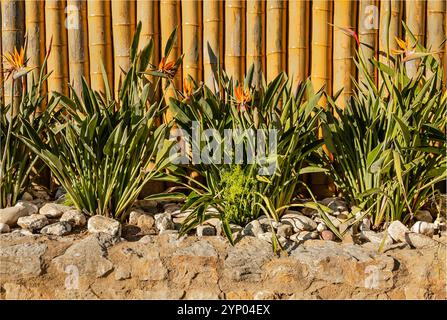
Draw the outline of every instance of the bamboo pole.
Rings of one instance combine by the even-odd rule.
[[[316,0],[312,2],[312,28],[311,51],[311,78],[315,91],[325,86],[328,93],[331,94],[331,69],[329,61],[331,61],[331,28],[330,23],[332,23],[331,16],[332,3],[324,0]],[[311,178],[314,192],[320,197],[330,195],[330,191],[328,187],[328,181],[323,174],[312,174]],[[326,100],[323,96],[319,102],[319,106],[326,107]],[[322,135],[321,129],[318,134],[320,138]],[[324,146],[325,153],[329,153],[326,147]]]
[[[33,78],[37,82],[40,73],[40,69],[45,57],[45,4],[43,1],[35,0],[25,1],[25,20],[27,39],[27,50],[26,54],[28,59],[28,65],[36,68],[32,71],[28,77],[28,86],[31,87]],[[42,93],[46,92],[46,83],[43,83]]]
[[[213,69],[217,68],[218,59],[222,65],[223,49],[223,1],[217,0],[205,0],[203,3],[203,48],[204,82],[210,89],[215,90],[215,80],[213,74]],[[210,52],[211,50],[215,56],[210,56]]]
[[[264,52],[265,44],[265,1],[261,0],[247,0],[246,25],[247,34],[246,49],[246,70],[248,71],[252,64],[254,68],[253,83],[257,88],[262,82],[262,77],[265,72],[265,50]]]
[[[137,8],[136,12],[137,18],[137,22],[141,21],[142,25],[140,41],[139,47],[141,49],[148,44],[151,38],[153,39],[154,43],[153,55],[150,62],[153,65],[157,65],[160,59],[160,55],[159,53],[160,49],[159,40],[160,36],[159,19],[159,1],[138,0],[136,4]]]
[[[405,7],[406,15],[406,23],[409,28],[420,44],[424,45],[425,27],[425,5],[426,1],[422,0],[413,0],[412,2],[407,2]],[[418,60],[413,60],[406,63],[406,67],[408,76],[410,77],[414,76],[417,70],[418,64]],[[412,41],[409,41],[410,45],[413,46],[416,44]],[[408,40],[408,34],[407,37]]]
[[[164,18],[161,21],[161,36],[162,50],[163,50],[170,36],[174,29],[180,25],[181,18],[180,15],[180,5],[179,1],[171,0],[160,0],[160,16]],[[177,41],[173,46],[171,51],[168,57],[167,56],[167,61],[174,61],[180,57],[181,53],[181,28],[178,28],[177,35]],[[180,89],[182,80],[182,74],[181,70],[178,70],[173,80],[173,85],[175,86],[170,85],[166,90],[165,96],[167,100],[171,97],[175,96],[175,88]],[[165,115],[166,121],[170,121],[172,118],[172,113],[168,110]],[[167,86],[165,79],[163,82],[163,87]]]
[[[92,88],[103,93],[105,90],[102,73],[101,63],[103,63],[108,77],[109,87],[113,82],[113,73],[112,50],[111,30],[110,9],[110,1],[104,1],[88,0],[87,6],[88,22],[89,59],[90,63],[90,80]]]
[[[359,41],[367,45],[362,45],[361,49],[363,52],[365,59],[370,60],[376,57],[378,48],[377,41],[378,17],[377,4],[375,0],[360,0],[359,4],[358,27]],[[376,78],[375,69],[372,63],[367,63],[367,68],[368,74],[372,75],[374,80]],[[359,74],[359,82],[366,81],[361,74]]]
[[[227,0],[225,3],[225,67],[227,74],[236,81],[242,81],[244,77],[245,67],[245,34],[244,30],[245,24],[245,2],[236,0]]]
[[[308,65],[309,61],[309,14],[310,2],[305,0],[290,0],[288,4],[289,8],[288,12],[289,16],[288,37],[288,72],[290,77],[293,77],[293,86],[295,89],[297,85],[308,77],[309,73],[309,69]]]
[[[135,20],[132,16],[135,9],[133,1],[125,0],[114,0],[111,7],[112,17],[113,40],[114,58],[114,80],[115,96],[117,99],[120,86],[120,84],[124,78],[125,74],[122,72],[127,72],[130,67],[129,53],[132,40],[132,35],[134,31],[133,24]]]
[[[45,9],[46,43],[48,47],[52,39],[52,49],[47,61],[47,66],[48,70],[53,72],[48,79],[48,92],[57,92],[67,94],[68,92],[68,64],[67,41],[67,30],[65,26],[65,1],[47,0],[45,3]]]
[[[0,61],[0,105],[2,105],[4,103],[3,76],[3,59],[1,59],[2,61]],[[0,38],[1,40],[2,28],[2,7],[0,3]],[[2,48],[2,41],[0,40],[0,53],[3,53]]]
[[[401,2],[398,0],[380,0],[380,17],[379,40],[379,49],[382,54],[380,55],[379,60],[383,63],[390,63],[386,57],[392,49],[397,49],[397,44],[394,37],[400,37],[401,21]],[[389,22],[389,29],[387,29],[387,25]]]
[[[88,50],[87,27],[87,5],[86,0],[67,0],[67,18],[68,40],[69,68],[70,82],[78,95],[82,95],[82,77],[84,77],[89,84],[89,71]]]
[[[446,53],[446,47],[441,45],[444,40],[446,36],[447,31],[445,22],[446,16],[446,2],[437,0],[427,0],[427,28],[426,32],[427,40],[427,47],[431,51],[439,51],[435,56],[438,61],[442,63],[443,58]],[[444,60],[444,68],[446,71],[446,60]]]
[[[182,49],[185,55],[183,61],[183,76],[185,79],[188,75],[198,82],[202,79],[202,5],[201,1],[195,0],[184,0],[181,2],[182,6]]]
[[[19,52],[24,43],[24,32],[25,28],[24,13],[24,2],[15,0],[1,0],[2,26],[2,47],[3,53],[12,52],[16,47]],[[14,81],[14,104],[10,114],[14,117],[17,113],[19,107],[22,88],[21,81]],[[3,83],[4,87],[4,101],[6,105],[11,103],[12,99],[12,76],[8,80]]]
[[[286,64],[286,2],[282,0],[267,0],[266,6],[267,14],[267,82],[272,80],[281,72],[285,70]]]
[[[333,88],[333,92],[337,92],[341,89],[344,89],[338,100],[339,106],[344,108],[346,104],[346,100],[353,94],[351,76],[355,76],[355,66],[353,58],[353,51],[355,44],[355,40],[353,37],[346,34],[339,27],[355,29],[355,2],[348,0],[334,0],[334,13],[333,44],[333,80],[332,84]]]

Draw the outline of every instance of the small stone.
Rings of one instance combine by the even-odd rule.
[[[82,227],[86,225],[87,221],[85,215],[81,212],[75,209],[74,209],[64,212],[60,219],[61,222],[66,222],[70,223],[73,227]]]
[[[216,234],[216,230],[213,226],[207,225],[199,225],[201,226],[197,226],[197,236],[201,237],[204,236],[215,236]]]
[[[64,222],[59,222],[49,225],[45,226],[40,232],[42,234],[53,235],[58,236],[62,236],[67,234],[71,231],[72,227],[70,223],[66,221],[62,221]]]
[[[293,234],[293,228],[291,225],[287,224],[281,224],[277,229],[277,235],[281,237],[288,238]]]
[[[254,220],[252,221],[246,225],[242,232],[243,235],[248,236],[252,236],[256,237],[260,234],[264,233],[267,230],[264,230],[261,224],[258,220]]]
[[[155,221],[154,217],[150,215],[146,214],[141,214],[143,215],[140,215],[137,221],[137,226],[145,230],[149,230],[153,228]]]
[[[334,197],[332,198],[326,198],[319,202],[322,204],[328,207],[333,211],[337,211],[341,212],[349,210],[348,209],[345,202],[342,199]]]
[[[88,221],[87,226],[89,232],[92,233],[103,233],[111,235],[113,237],[117,237],[118,239],[121,235],[121,226],[120,222],[113,219],[98,215],[96,215],[91,217]]]
[[[8,225],[4,223],[0,223],[0,234],[4,233],[8,233],[10,232],[10,228],[9,225]]]
[[[165,213],[156,214],[155,217],[155,225],[157,229],[160,233],[167,230],[175,230],[175,226],[171,218],[171,216],[170,214],[165,212]]]
[[[270,243],[272,243],[272,239],[273,233],[271,232],[264,232],[266,233],[261,233],[257,235],[257,238],[267,242]]]
[[[397,220],[392,222],[389,226],[387,231],[391,238],[395,241],[405,242],[405,234],[410,231],[407,227],[400,222],[400,221]]]
[[[445,218],[440,216],[440,217],[437,218],[434,223],[435,227],[440,231],[446,231],[446,220]]]
[[[212,218],[207,220],[206,220],[205,224],[212,226],[216,229],[216,234],[218,235],[222,235],[222,223],[220,219],[218,218]]]
[[[259,291],[254,294],[253,299],[254,300],[273,300],[278,299],[278,295],[274,292],[266,290],[262,290],[264,291]]]
[[[437,242],[431,238],[422,234],[415,233],[411,232],[407,232],[405,235],[405,242],[411,246],[418,249],[423,248],[435,246],[439,243]]]
[[[0,223],[6,224],[12,227],[16,225],[17,221],[20,217],[28,216],[29,214],[27,209],[23,207],[17,206],[13,207],[9,207],[1,209],[0,210]]]
[[[31,201],[33,200],[33,196],[29,193],[28,192],[24,192],[21,198],[21,200],[26,201]]]
[[[417,210],[414,216],[416,220],[425,222],[430,223],[434,222],[433,221],[433,218],[430,212],[431,211],[425,210]]]
[[[314,232],[307,231],[303,231],[299,233],[297,239],[303,241],[314,239],[318,239],[319,235],[318,232],[312,231]]]
[[[18,225],[24,229],[27,229],[31,231],[39,230],[40,229],[47,225],[48,225],[49,221],[48,220],[45,216],[38,214],[31,214],[33,215],[22,217],[20,217],[17,222]]]
[[[312,231],[316,229],[317,228],[317,224],[315,221],[308,217],[303,215],[293,215],[285,214],[281,220],[282,223],[286,223],[292,225],[293,228],[295,232],[304,231]]]
[[[129,215],[129,219],[128,224],[133,225],[137,225],[138,223],[138,219],[143,213],[143,212],[135,210],[132,210]]]
[[[371,222],[370,219],[366,218],[365,218],[363,219],[362,220],[362,221],[359,226],[360,231],[366,231],[370,230],[371,226]]]
[[[176,210],[170,214],[174,223],[178,224],[182,224],[188,217],[193,211],[194,210],[189,209],[182,211],[180,210]]]
[[[360,239],[366,241],[376,244],[377,244],[381,245],[383,240],[385,245],[389,245],[393,244],[393,240],[388,234],[384,232],[378,233],[369,230],[365,230],[360,233]]]
[[[131,273],[129,269],[129,268],[121,266],[120,266],[116,269],[115,274],[115,280],[119,281],[131,278]]]
[[[163,206],[165,214],[166,213],[172,213],[176,211],[181,209],[182,206],[180,204],[174,203],[168,203]]]
[[[321,233],[321,238],[324,240],[329,241],[333,241],[335,240],[335,236],[333,232],[329,230],[323,230]]]
[[[21,200],[16,203],[15,207],[25,208],[28,212],[28,215],[35,214],[37,214],[39,210],[37,206],[33,203],[28,201],[26,201]]]
[[[40,208],[39,212],[40,214],[45,216],[48,218],[58,218],[62,216],[64,212],[71,210],[73,208],[59,204],[53,203],[47,203],[41,208]]]
[[[430,223],[423,221],[418,221],[411,227],[411,231],[417,233],[425,235],[429,237],[433,237],[435,230],[435,225],[434,223]]]
[[[317,226],[317,231],[321,233],[322,232],[328,229],[327,228],[327,227],[325,223],[324,222],[320,222]]]
[[[349,212],[347,211],[343,211],[341,212],[337,215],[337,217],[338,219],[345,220],[348,218],[349,214]]]
[[[271,219],[264,215],[261,216],[256,219],[258,220],[262,228],[263,231],[264,229],[264,232],[271,232],[272,230],[272,226],[273,222],[271,225]]]
[[[61,186],[59,186],[56,191],[55,195],[55,199],[59,199],[64,196],[66,195],[66,190]]]

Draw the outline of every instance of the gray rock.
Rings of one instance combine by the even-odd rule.
[[[177,203],[169,203],[164,205],[163,204],[164,211],[165,213],[169,213],[170,214],[175,212],[176,211],[181,209],[182,205]]]
[[[416,220],[425,222],[430,223],[434,222],[433,221],[433,218],[430,212],[431,211],[425,210],[417,210],[414,216]]]
[[[41,208],[40,208],[39,212],[40,214],[45,216],[48,218],[58,218],[62,216],[64,212],[68,211],[72,209],[71,207],[60,204],[54,203],[47,203]]]
[[[72,229],[72,227],[70,223],[65,221],[61,222],[59,222],[49,225],[45,226],[40,232],[42,234],[50,235],[61,236],[68,234]]]
[[[319,222],[321,223],[318,223],[317,227],[317,231],[321,233],[322,232],[325,230],[327,230],[327,227],[325,223],[323,222]]]
[[[272,230],[272,226],[274,221],[266,216],[264,214],[257,219],[258,220],[262,228],[263,231],[264,229],[264,232],[271,232]]]
[[[362,221],[359,226],[360,231],[366,231],[370,230],[371,226],[371,222],[369,218],[363,218]]]
[[[387,232],[394,241],[398,242],[398,241],[402,242],[406,242],[405,239],[405,234],[410,231],[408,228],[399,221],[394,221],[389,225]]]
[[[446,220],[445,218],[440,216],[435,220],[434,224],[437,230],[438,229],[440,231],[446,231]]]
[[[150,215],[146,214],[141,214],[143,215],[140,215],[137,221],[137,226],[145,230],[149,230],[153,228],[155,221],[154,217]]]
[[[27,242],[8,246],[3,244],[0,247],[0,278],[6,281],[6,277],[14,279],[20,279],[26,277],[32,277],[40,275],[42,271],[42,260],[41,258],[47,249],[45,244]]]
[[[384,232],[378,233],[369,230],[365,230],[360,233],[360,239],[376,244],[382,244],[383,240],[385,245],[389,245],[393,244],[393,240],[388,234]]]
[[[318,232],[312,231],[303,231],[299,233],[297,239],[303,241],[314,239],[318,239],[319,235]]]
[[[31,201],[33,200],[33,196],[29,193],[28,192],[24,192],[21,198],[21,200],[26,201]]]
[[[334,198],[326,198],[318,202],[328,207],[333,211],[343,212],[344,211],[348,211],[348,208],[345,202],[340,198],[332,197]]]
[[[204,236],[214,236],[216,235],[216,231],[214,227],[209,225],[200,225],[199,227],[198,225],[196,232],[197,230],[197,236],[201,237]]]
[[[35,231],[40,229],[44,227],[49,224],[49,223],[48,219],[44,216],[39,214],[33,214],[29,216],[20,217],[17,222],[18,225],[24,229],[27,229],[31,231]]]
[[[423,221],[418,221],[411,227],[411,231],[417,233],[425,235],[432,238],[435,232],[435,225],[434,223],[430,223]]]
[[[4,223],[0,223],[0,234],[4,233],[8,233],[10,232],[10,228],[9,225],[8,225]]]
[[[302,215],[291,214],[287,214],[282,217],[281,222],[289,224],[293,227],[295,232],[304,231],[312,231],[316,229],[317,227],[317,223],[309,217]]]
[[[70,223],[73,227],[82,227],[86,225],[87,221],[85,215],[81,212],[77,210],[74,209],[64,212],[60,219],[61,222],[66,222]]]
[[[243,235],[248,236],[253,236],[257,237],[260,234],[264,233],[267,230],[264,230],[261,224],[258,220],[254,220],[252,221],[246,225],[242,232]]]
[[[194,210],[189,209],[184,211],[178,210],[176,210],[170,214],[174,223],[178,224],[182,224],[192,212]]]
[[[156,214],[155,217],[155,225],[157,229],[161,232],[168,230],[175,230],[175,226],[171,218],[171,216],[170,214],[165,212],[165,213]]]
[[[19,218],[33,214],[37,212],[37,206],[28,203],[24,201],[20,201],[13,207],[9,207],[1,209],[0,210],[0,223],[3,223],[8,225],[11,227],[15,226]]]
[[[422,234],[415,233],[411,232],[409,232],[405,234],[405,242],[411,246],[418,249],[422,248],[431,247],[438,245],[438,242],[437,242],[431,238]]]
[[[293,234],[293,228],[291,225],[287,224],[280,224],[277,228],[277,235],[281,237],[288,238]]]
[[[272,243],[272,239],[273,233],[271,232],[264,232],[266,233],[261,233],[257,235],[257,238],[261,240],[265,241],[269,243]]]
[[[119,238],[121,235],[121,226],[120,222],[113,219],[98,215],[91,217],[88,221],[87,225],[89,233],[104,233],[110,235],[110,236]]]
[[[131,225],[137,225],[138,223],[138,218],[143,214],[145,214],[142,211],[134,210],[132,211],[131,211],[129,215],[129,219],[128,223]]]

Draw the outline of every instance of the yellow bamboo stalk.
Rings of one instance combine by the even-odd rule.
[[[332,23],[331,16],[332,3],[324,0],[316,0],[312,2],[312,29],[311,52],[311,78],[315,91],[325,86],[329,94],[331,94],[331,66],[329,62],[331,59],[331,28],[330,23]],[[314,190],[321,196],[328,194],[327,184],[328,182],[324,175],[320,174],[313,174],[311,177]],[[326,100],[323,96],[319,102],[319,106],[326,107]],[[320,138],[322,134],[320,130],[319,134]],[[329,151],[324,147],[326,152]]]
[[[202,78],[202,5],[201,1],[195,0],[184,0],[181,2],[182,6],[182,47],[185,55],[183,61],[183,77],[191,76],[195,80],[199,82]]]
[[[112,18],[113,38],[114,60],[114,79],[115,97],[117,97],[121,82],[124,77],[124,72],[127,72],[130,67],[129,50],[132,41],[134,17],[132,19],[132,13],[135,9],[133,1],[125,0],[114,0],[112,3]]]
[[[285,70],[286,62],[286,3],[282,0],[267,0],[267,53],[267,81],[271,81],[281,72]]]
[[[89,84],[89,71],[88,50],[87,27],[87,4],[86,0],[67,0],[67,18],[68,40],[69,68],[70,82],[78,95],[81,95],[82,91],[82,77],[84,77]]]
[[[179,1],[171,0],[161,0],[160,3],[160,16],[164,18],[161,21],[161,36],[162,50],[163,50],[172,32],[175,28],[180,26],[181,21],[180,12],[180,5]],[[178,28],[177,35],[177,42],[173,46],[171,51],[168,57],[167,56],[167,61],[174,61],[180,57],[181,53],[181,28]],[[174,88],[171,84],[167,89],[165,95],[167,101],[171,97],[175,95],[175,88],[181,89],[182,75],[181,70],[178,70],[173,80]],[[168,110],[165,115],[167,121],[172,120],[172,113]],[[163,87],[165,87],[167,81],[163,81]]]
[[[217,59],[220,59],[220,63],[222,64],[223,50],[223,1],[217,0],[205,0],[203,3],[203,48],[204,82],[210,89],[215,90],[215,81],[212,70],[217,67]],[[210,57],[209,51],[212,50],[217,58]]]
[[[352,94],[352,85],[351,76],[355,76],[355,65],[353,59],[355,40],[353,37],[346,34],[339,27],[355,29],[355,2],[348,0],[334,0],[334,13],[333,44],[333,92],[337,92],[341,89],[344,89],[338,100],[339,106],[343,108],[345,107],[346,101]]]
[[[27,51],[28,65],[36,68],[32,71],[28,77],[28,86],[31,86],[33,77],[37,81],[40,72],[40,68],[45,57],[45,21],[44,17],[45,5],[44,1],[34,0],[29,1],[25,1],[25,20],[27,39]],[[45,92],[46,88],[44,87],[42,91]],[[46,83],[43,84],[45,87]]]
[[[426,1],[420,0],[415,0],[406,3],[406,23],[409,28],[420,44],[424,45],[425,31],[425,5]],[[406,67],[408,76],[411,77],[416,73],[418,65],[418,60],[413,60],[406,63]],[[410,41],[410,45],[415,45],[414,41]]]
[[[48,58],[47,65],[48,70],[53,72],[48,79],[48,92],[59,92],[64,94],[68,94],[68,64],[67,41],[67,30],[65,26],[65,1],[47,0],[45,3],[46,43],[48,47],[52,38],[52,51]]]
[[[377,2],[374,0],[360,0],[359,4],[358,27],[359,32],[358,33],[360,42],[369,45],[371,49],[364,45],[360,46],[365,58],[369,61],[376,56],[377,52],[377,36],[378,38],[377,29],[379,24],[378,17],[379,12],[377,6]],[[374,80],[376,76],[374,67],[372,63],[367,63],[367,70],[370,75],[373,75]],[[365,80],[361,74],[359,74],[359,81],[361,82]]]
[[[253,79],[253,83],[257,88],[262,82],[262,77],[265,72],[265,19],[265,1],[261,0],[247,0],[246,18],[247,16],[246,23],[247,36],[246,47],[246,66],[247,72],[253,64],[254,70]]]
[[[437,60],[442,62],[443,58],[446,53],[445,46],[441,46],[442,43],[446,36],[447,31],[445,22],[446,16],[446,2],[437,0],[427,0],[427,29],[426,33],[427,39],[427,48],[432,51],[439,51],[435,56]],[[446,62],[444,59],[444,69],[446,66]]]
[[[153,1],[142,0],[138,0],[136,4],[137,8],[136,12],[137,18],[137,22],[141,21],[142,25],[140,41],[139,47],[141,49],[148,44],[151,38],[152,38],[154,42],[154,46],[153,55],[150,62],[152,65],[156,65],[159,62],[160,58],[159,52],[160,48],[159,41],[160,36],[159,19],[159,2],[155,0]]]
[[[330,39],[331,41],[331,27],[329,23],[331,23],[331,3],[323,0],[312,1],[312,32],[311,55],[312,59],[311,66],[311,79],[315,90],[319,90],[321,87],[326,86],[327,90],[331,92],[330,76],[331,72],[330,70],[331,52]],[[325,100],[323,97],[320,101],[320,106],[325,106]]]
[[[243,80],[245,69],[245,23],[245,1],[231,0],[227,0],[225,3],[225,67],[227,74],[235,80],[239,81]]]
[[[294,88],[308,77],[309,67],[308,68],[309,58],[309,16],[310,2],[305,0],[290,0],[288,4],[289,8],[288,12],[289,16],[288,56],[288,72],[290,77],[293,77],[293,86]]]
[[[24,32],[25,28],[24,19],[24,2],[15,0],[1,0],[2,26],[2,47],[3,53],[9,52],[13,52],[14,48],[20,51],[20,47],[24,45]],[[14,86],[14,104],[10,115],[15,116],[19,107],[22,88],[21,81],[15,81]],[[6,105],[11,103],[12,99],[12,76],[6,81],[4,83],[4,101]]]
[[[388,63],[386,56],[389,52],[386,50],[397,49],[397,44],[394,37],[400,37],[401,23],[401,2],[398,0],[380,0],[380,17],[379,40],[379,50],[385,54],[379,56],[379,61]],[[389,17],[389,30],[387,30],[387,21]]]
[[[90,63],[90,79],[92,88],[97,91],[104,92],[105,88],[102,74],[101,63],[103,63],[108,76],[109,86],[113,83],[113,71],[112,50],[111,29],[110,6],[110,1],[104,1],[88,0],[87,6],[88,22],[89,59]]]
[[[1,60],[0,62],[0,105],[4,103],[3,82],[3,64]],[[1,30],[2,22],[2,13],[1,15],[2,9],[0,4],[0,40],[1,38],[1,34],[2,34]],[[2,41],[0,41],[0,52],[3,53],[2,48]]]

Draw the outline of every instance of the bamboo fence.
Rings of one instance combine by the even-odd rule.
[[[51,42],[52,48],[47,67],[53,73],[42,90],[68,93],[68,83],[72,84],[75,90],[80,90],[80,80],[83,76],[95,90],[105,92],[101,64],[104,64],[109,84],[116,95],[122,78],[129,66],[129,48],[137,21],[142,21],[140,48],[152,38],[154,42],[154,55],[150,63],[156,68],[162,58],[165,45],[172,31],[178,27],[177,39],[167,60],[171,61],[184,54],[184,62],[172,82],[177,89],[182,90],[182,80],[189,75],[198,83],[202,82],[216,90],[213,71],[219,63],[235,81],[242,81],[246,72],[254,64],[254,84],[259,85],[263,79],[271,80],[279,73],[286,70],[296,85],[310,77],[316,91],[325,86],[330,95],[343,88],[338,101],[341,105],[351,93],[353,86],[351,76],[362,82],[356,75],[353,61],[356,45],[354,38],[346,34],[346,28],[350,28],[358,34],[365,57],[369,59],[376,58],[383,62],[390,49],[397,48],[395,37],[407,38],[400,20],[405,21],[420,43],[431,49],[441,63],[446,64],[446,2],[442,0],[361,0],[357,1],[341,0],[200,0],[65,0],[36,0],[32,1],[1,0],[1,50],[3,54],[24,45],[26,33],[28,65],[39,67]],[[0,83],[0,99],[5,103],[11,102],[11,79]],[[415,63],[407,63],[409,74],[414,73]],[[171,84],[167,90],[167,97],[176,94]],[[16,82],[15,95],[20,96],[20,82]],[[319,104],[324,107],[326,103],[323,97]],[[40,69],[34,69],[33,73],[36,77]],[[0,80],[5,76],[1,71]],[[370,74],[374,70],[370,64]],[[376,74],[372,77],[378,81]]]

